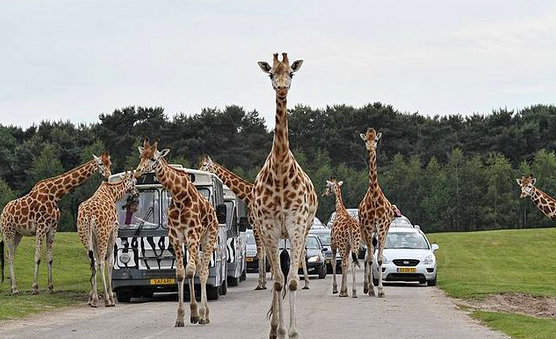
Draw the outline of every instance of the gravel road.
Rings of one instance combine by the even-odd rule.
[[[113,308],[92,309],[87,306],[51,312],[21,320],[5,321],[0,323],[0,338],[30,338],[34,337],[49,338],[184,338],[242,338],[268,338],[269,324],[266,317],[271,298],[271,291],[253,291],[256,284],[256,274],[248,274],[248,279],[238,287],[228,288],[228,294],[217,301],[209,302],[211,321],[209,325],[187,325],[183,328],[174,328],[177,303],[175,295],[158,296],[153,300],[142,300],[118,304]],[[385,285],[386,299],[372,298],[362,294],[361,272],[357,273],[359,298],[341,298],[331,293],[332,286],[330,273],[324,280],[311,279],[311,289],[298,292],[298,327],[301,338],[474,338],[508,338],[502,334],[482,326],[456,307],[454,303],[437,288],[406,284]],[[189,319],[189,307],[186,307],[186,319]],[[285,305],[285,315],[289,314]]]

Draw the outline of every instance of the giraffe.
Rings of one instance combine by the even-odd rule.
[[[170,149],[157,150],[158,142],[156,141],[151,145],[145,138],[143,146],[139,146],[140,158],[135,174],[137,178],[148,172],[153,172],[161,184],[170,192],[172,197],[168,211],[168,230],[170,242],[175,252],[176,264],[176,274],[178,285],[179,303],[175,327],[185,327],[184,316],[184,286],[185,278],[189,279],[191,322],[205,324],[210,323],[206,287],[209,271],[210,260],[217,243],[218,222],[215,210],[208,200],[198,191],[190,180],[188,174],[168,165],[165,156],[169,153]],[[194,289],[194,277],[198,269],[201,286],[201,305],[198,310]],[[182,245],[187,247],[188,255],[187,265],[184,269]],[[202,253],[199,253],[199,245],[202,249]]]
[[[213,161],[210,157],[205,155],[201,161],[200,170],[208,171],[215,174],[241,199],[245,202],[248,208],[248,215],[249,221],[252,226],[256,245],[259,270],[258,284],[255,290],[260,290],[267,289],[266,284],[266,255],[263,246],[260,233],[260,227],[256,224],[255,219],[252,213],[252,205],[253,197],[252,192],[253,184],[245,180],[218,163]]]
[[[520,197],[523,199],[529,196],[538,209],[551,219],[556,221],[556,200],[544,192],[534,186],[536,182],[536,178],[533,178],[529,176],[525,176],[520,179],[516,179],[517,183],[521,188],[521,193]]]
[[[378,142],[383,133],[378,133],[372,128],[368,128],[366,132],[359,135],[365,142],[367,150],[369,154],[369,187],[363,199],[360,203],[358,209],[358,215],[363,239],[367,247],[367,255],[365,261],[364,286],[364,294],[369,293],[369,296],[374,296],[375,294],[371,276],[371,265],[373,258],[374,251],[373,240],[373,233],[376,233],[378,237],[378,251],[377,255],[378,273],[378,297],[385,297],[382,282],[382,274],[383,252],[385,241],[394,213],[388,200],[383,193],[379,185],[377,177],[376,152]]]
[[[23,236],[36,236],[36,240],[34,261],[35,265],[34,278],[32,286],[32,294],[38,294],[38,273],[43,242],[46,236],[47,273],[48,277],[48,287],[51,293],[53,289],[52,272],[53,248],[53,242],[60,216],[58,203],[61,198],[88,179],[94,172],[98,172],[106,178],[111,174],[110,169],[111,165],[109,153],[104,153],[99,157],[94,155],[92,160],[67,172],[57,176],[39,181],[27,195],[9,202],[4,208],[0,217],[1,230],[4,238],[0,244],[2,251],[0,258],[2,268],[4,267],[3,245],[5,240],[8,250],[8,259],[10,267],[11,294],[19,294],[17,287],[13,262],[16,250]],[[2,282],[4,278],[4,273],[2,269]]]
[[[122,198],[124,194],[129,192],[135,195],[139,194],[135,187],[136,180],[132,172],[127,172],[118,183],[102,182],[99,187],[92,197],[81,203],[78,208],[77,221],[77,228],[81,241],[85,247],[89,256],[91,265],[91,289],[89,303],[90,307],[97,307],[98,299],[96,280],[96,262],[99,266],[103,281],[104,292],[103,294],[106,307],[115,306],[114,296],[112,292],[111,281],[114,254],[113,250],[117,235],[117,222],[116,202]]]
[[[341,191],[342,181],[337,182],[335,178],[332,178],[326,182],[326,189],[322,196],[329,196],[334,192],[336,200],[336,216],[334,220],[331,232],[331,244],[333,263],[332,262],[333,272],[333,294],[338,294],[336,278],[336,264],[335,260],[337,251],[339,251],[342,259],[342,283],[339,297],[347,297],[347,273],[349,264],[350,252],[352,260],[352,297],[357,298],[355,267],[359,267],[358,257],[357,257],[361,242],[361,233],[359,224],[347,211],[343,202]]]
[[[289,148],[287,104],[287,96],[293,74],[300,69],[303,60],[297,60],[290,65],[287,54],[282,53],[282,61],[278,60],[277,52],[274,56],[272,66],[265,62],[259,62],[259,67],[270,76],[273,88],[276,93],[276,103],[275,126],[272,149],[255,180],[253,190],[253,213],[261,228],[261,233],[274,277],[274,283],[272,303],[269,313],[271,324],[269,338],[284,338],[286,334],[283,317],[281,291],[285,297],[287,287],[290,292],[290,321],[288,334],[290,338],[298,338],[295,307],[299,278],[297,272],[299,263],[304,252],[307,232],[312,225],[318,204],[316,192],[310,179],[297,162]],[[280,258],[287,259],[289,256],[287,251],[278,252],[278,240],[287,237],[290,241],[292,258],[289,262],[289,270],[286,264],[288,260],[284,260],[280,264]]]

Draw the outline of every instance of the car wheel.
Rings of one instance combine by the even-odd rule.
[[[218,300],[219,298],[219,288],[211,285],[206,285],[207,293],[207,299],[210,300]]]
[[[118,302],[130,302],[132,295],[131,290],[127,289],[121,289],[116,292],[116,294]]]
[[[227,278],[228,282],[228,285],[231,286],[238,286],[239,282],[239,278],[233,277],[229,277]]]
[[[430,286],[436,286],[437,281],[437,277],[435,276],[433,279],[429,280],[427,280],[427,285]]]
[[[220,294],[222,295],[226,295],[227,293],[227,279],[225,279],[222,283],[220,287]]]
[[[320,279],[324,279],[326,277],[327,271],[327,265],[325,264],[321,267],[318,277]]]
[[[240,280],[241,281],[245,281],[246,279],[246,269],[244,269],[241,275]]]

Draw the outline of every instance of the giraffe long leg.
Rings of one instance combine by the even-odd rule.
[[[14,261],[16,251],[19,244],[22,238],[22,234],[16,233],[14,235],[9,237],[4,234],[4,240],[6,243],[8,250],[7,256],[10,267],[10,275],[11,289],[12,295],[19,294],[19,289],[18,291],[17,287],[14,266],[13,260]]]
[[[381,298],[385,298],[385,294],[383,288],[382,270],[383,258],[383,249],[385,244],[387,228],[383,226],[378,229],[378,250],[377,257],[378,279],[378,286],[377,288],[378,292],[377,296]]]
[[[260,229],[253,223],[253,234],[255,239],[257,254],[259,270],[258,284],[255,290],[262,290],[267,289],[266,284],[266,256],[260,234]]]
[[[300,257],[300,258],[302,265],[304,276],[304,287],[301,289],[305,290],[309,289],[309,282],[310,284],[309,278],[306,260],[305,261],[306,255],[306,249],[304,244],[303,246],[302,253]]]
[[[347,271],[349,267],[349,254],[348,256],[345,249],[341,251],[342,263],[342,279],[340,292],[339,297],[346,297],[348,296],[347,289]]]
[[[107,286],[107,291],[109,298],[110,306],[115,306],[115,301],[114,294],[112,288],[112,275],[114,264],[114,246],[117,235],[117,228],[113,231],[109,239],[107,248],[106,261]]]
[[[197,323],[200,319],[197,303],[195,295],[194,280],[195,275],[197,271],[197,264],[199,260],[199,241],[195,238],[188,238],[187,241],[188,260],[185,274],[187,279],[189,279],[190,301],[190,313],[191,311],[190,320],[193,323]]]
[[[202,245],[203,251],[202,256],[202,260],[200,264],[201,297],[200,322],[202,324],[209,324],[210,322],[208,302],[207,303],[206,284],[208,279],[209,271],[210,260],[214,249],[217,236],[216,231],[215,231],[210,234],[207,232],[202,240]],[[209,230],[218,230],[218,225],[216,221],[214,221],[215,225]]]
[[[368,293],[369,296],[375,296],[374,286],[373,285],[372,278],[371,265],[373,260],[374,252],[374,248],[372,240],[372,233],[370,239],[366,240],[367,246],[367,252],[365,258],[364,282],[364,286],[366,286],[366,290],[364,290],[364,293]]]
[[[90,303],[91,307],[98,307],[98,300],[97,277],[97,272],[101,271],[100,269],[100,265],[98,253],[98,248],[95,242],[91,238],[91,249],[88,254],[93,256],[92,260],[91,269],[92,272],[91,277],[91,286]]]
[[[305,258],[301,258],[305,253],[305,242],[306,240],[305,227],[300,227],[306,225],[306,223],[298,224],[295,222],[291,222],[286,224],[288,228],[288,234],[291,245],[291,254],[290,269],[287,280],[290,296],[290,324],[288,333],[290,338],[298,338],[298,333],[296,323],[296,314],[295,310],[296,306],[296,296],[299,283],[298,270],[298,265],[301,259],[305,264]],[[307,281],[308,277],[306,277]]]
[[[285,338],[285,329],[283,321],[283,313],[280,295],[284,287],[284,276],[280,268],[280,262],[278,250],[278,245],[275,239],[268,237],[265,241],[266,254],[269,261],[274,278],[273,296],[271,306],[269,313],[271,323],[271,327],[269,335],[269,338],[273,339],[278,338]]]
[[[35,266],[34,277],[32,287],[32,291],[31,293],[35,295],[39,293],[38,284],[38,275],[40,262],[40,258],[42,249],[42,244],[44,240],[45,236],[45,234],[44,234],[38,230],[37,231],[36,239],[35,254],[34,258]]]
[[[183,265],[183,253],[182,246],[179,239],[173,239],[172,232],[169,233],[175,255],[176,261],[176,277],[178,284],[178,297],[179,303],[177,313],[177,318],[175,323],[175,327],[185,327],[184,316],[184,289],[185,271]],[[194,299],[194,295],[190,297]]]
[[[53,264],[53,249],[54,239],[56,232],[56,228],[51,228],[46,235],[46,246],[47,264],[48,284],[48,288],[51,293],[52,293],[54,289],[53,285],[52,262]]]
[[[337,288],[336,273],[336,268],[337,264],[336,261],[336,257],[337,249],[334,247],[332,247],[332,261],[333,279],[333,294],[337,294],[338,292]]]
[[[352,296],[353,298],[357,298],[356,278],[356,264],[353,260],[352,265]]]

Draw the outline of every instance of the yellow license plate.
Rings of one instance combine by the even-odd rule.
[[[400,273],[414,273],[416,272],[416,268],[414,267],[401,267],[396,270]]]
[[[247,257],[246,260],[248,262],[253,262],[254,260],[255,259],[251,257]]]
[[[150,282],[151,285],[164,285],[175,284],[176,282],[175,278],[160,278],[156,279],[151,279]]]

